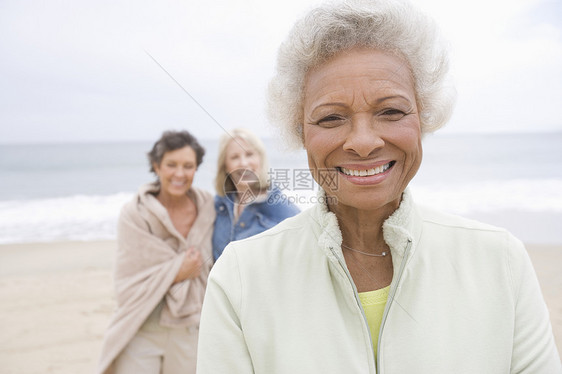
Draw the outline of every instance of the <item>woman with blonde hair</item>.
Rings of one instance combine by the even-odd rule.
[[[321,188],[319,203],[262,234],[229,245],[210,275],[202,313],[197,374],[291,374],[296,373],[349,374],[416,374],[483,373],[554,374],[562,371],[547,311],[533,267],[522,243],[505,230],[417,205],[408,186],[422,162],[422,136],[446,124],[452,109],[453,97],[446,83],[447,54],[431,20],[405,1],[393,0],[350,1],[321,4],[296,23],[279,52],[276,74],[270,85],[270,113],[273,121],[280,124],[294,144],[305,148],[310,169]]]
[[[216,218],[213,236],[213,254],[215,261],[221,255],[224,249],[231,241],[243,239],[262,232],[274,226],[283,220],[298,213],[299,209],[287,199],[278,187],[270,185],[268,177],[268,165],[265,147],[260,139],[247,129],[237,128],[222,136],[219,143],[219,152],[217,162],[217,175],[215,179],[216,196],[215,201]]]

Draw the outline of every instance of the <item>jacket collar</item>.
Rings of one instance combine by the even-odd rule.
[[[403,258],[408,241],[413,242],[412,251],[416,246],[416,244],[421,234],[421,219],[412,198],[409,188],[407,188],[402,195],[402,200],[399,207],[383,224],[383,234],[385,241],[388,245],[394,258],[398,257]],[[343,259],[343,254],[341,249],[342,239],[342,235],[338,224],[336,215],[328,209],[326,202],[326,193],[320,188],[317,201],[319,202],[311,209],[311,218],[319,225],[318,242],[319,246],[324,249],[328,257],[333,257],[334,252]]]
[[[414,248],[415,248],[421,234],[422,227],[421,222],[421,218],[414,202],[409,188],[407,188],[402,195],[402,200],[399,207],[383,224],[383,234],[385,241],[389,246],[393,254],[397,254],[402,257],[408,241],[412,242]]]
[[[224,209],[228,209],[228,211],[232,213],[234,205],[235,195],[234,193],[230,193],[224,196],[216,195],[214,199],[215,199],[215,207],[218,211],[222,205]],[[278,194],[281,194],[281,190],[276,186],[272,186],[267,190],[265,194],[259,196],[253,201],[247,204],[246,208],[257,205],[262,203],[267,202],[270,196],[274,196]]]

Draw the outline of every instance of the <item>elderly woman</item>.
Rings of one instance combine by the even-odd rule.
[[[229,246],[210,275],[201,323],[198,374],[225,373],[359,373],[407,374],[444,373],[561,373],[560,361],[553,340],[549,318],[533,268],[522,244],[505,230],[417,206],[407,186],[417,172],[422,158],[421,136],[440,127],[448,120],[453,97],[445,88],[447,59],[432,22],[405,2],[376,0],[322,5],[297,23],[280,50],[276,75],[270,86],[270,103],[272,118],[281,123],[293,141],[305,147],[311,169],[322,190],[323,202],[264,233]]]
[[[203,159],[205,150],[192,135],[186,131],[176,132],[168,131],[155,143],[148,155],[151,169],[157,175],[157,181],[141,187],[137,195],[123,207],[118,224],[118,246],[114,277],[115,281],[117,309],[106,334],[98,373],[170,373],[195,373],[197,345],[200,312],[208,276],[212,264],[211,237],[215,215],[212,195],[192,186],[195,174]]]
[[[216,218],[213,236],[213,255],[215,260],[221,255],[224,249],[231,241],[243,239],[262,232],[274,226],[283,220],[298,213],[299,209],[287,199],[277,187],[269,185],[268,174],[268,166],[265,148],[261,140],[247,129],[239,128],[231,131],[220,139],[215,184],[217,195],[215,199]]]

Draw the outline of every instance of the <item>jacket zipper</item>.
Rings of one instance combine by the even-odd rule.
[[[383,315],[379,332],[377,350],[377,357],[380,357],[381,338],[384,326],[392,303],[402,276],[411,247],[412,241],[409,237],[404,252],[402,263],[401,261],[399,272],[396,281],[389,291],[388,300]],[[351,285],[354,292],[354,296],[366,326],[368,327],[368,322],[360,301],[357,289],[347,268],[343,263],[341,258],[337,255],[332,247],[330,247],[331,252],[338,260],[341,267],[344,271]],[[379,370],[379,363],[376,359],[375,364],[376,373],[382,374]],[[374,350],[372,339],[370,339],[370,352]]]
[[[395,295],[402,276],[409,254],[411,248],[412,240],[408,238],[403,257],[400,267],[397,279],[395,283],[391,289],[388,296],[387,303],[384,310],[380,328],[379,332],[377,348],[377,358],[380,358],[381,338],[385,323],[391,306],[394,300]],[[379,360],[377,360],[376,364],[377,374],[383,374],[379,370]]]
[[[350,284],[351,284],[355,299],[360,311],[368,331],[368,326],[367,319],[360,301],[356,287],[349,272],[347,268],[340,257],[335,252],[332,246],[329,246],[330,250],[331,250],[333,255],[337,258],[340,265],[347,277]],[[369,339],[370,345],[370,352],[373,352],[374,350],[372,339]],[[373,366],[375,366],[375,372],[376,370],[376,361]],[[368,332],[370,336],[370,331]],[[374,356],[373,359],[374,361]]]

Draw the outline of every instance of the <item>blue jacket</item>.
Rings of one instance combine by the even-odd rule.
[[[265,201],[257,202],[252,203],[245,207],[237,222],[234,225],[234,204],[232,198],[227,197],[215,196],[215,202],[216,218],[212,240],[213,248],[213,255],[215,262],[222,253],[227,244],[232,241],[247,238],[262,232],[274,226],[285,219],[299,213],[299,208],[288,200],[276,186],[269,191]]]

